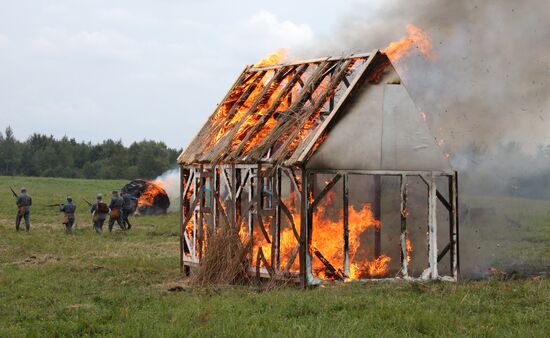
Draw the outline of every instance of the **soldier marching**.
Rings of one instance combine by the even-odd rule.
[[[118,190],[113,190],[109,205],[103,201],[103,194],[97,194],[95,203],[91,203],[84,199],[84,200],[90,207],[93,228],[98,234],[102,233],[105,220],[109,215],[108,227],[110,233],[115,223],[119,225],[122,231],[124,231],[131,228],[131,224],[127,218],[134,213],[137,206],[137,198],[129,194],[125,193],[121,196]],[[17,194],[10,186],[10,189],[15,199],[17,210],[15,223],[16,231],[20,231],[21,222],[24,221],[26,233],[30,232],[30,211],[32,204],[32,199],[24,186],[20,190],[20,194]],[[77,206],[74,200],[71,196],[67,196],[66,203],[47,205],[49,208],[54,206],[59,208],[59,212],[63,213],[63,219],[62,223],[67,234],[72,234],[76,221],[76,212]]]

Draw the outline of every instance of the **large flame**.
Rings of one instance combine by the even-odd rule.
[[[369,260],[366,254],[367,249],[364,243],[360,243],[362,237],[370,227],[380,228],[382,223],[374,218],[370,203],[365,203],[359,208],[349,207],[349,250],[350,268],[349,279],[376,278],[388,276],[388,265],[392,258],[385,255]],[[313,216],[313,229],[311,246],[317,250],[336,270],[339,275],[344,277],[343,232],[343,211],[335,212],[332,208],[335,194],[332,190],[319,205]],[[291,227],[282,227],[280,237],[280,266],[285,268],[292,256],[296,256],[297,241]],[[256,225],[254,232],[254,266],[257,253],[260,247],[269,263],[271,258],[271,246]],[[326,280],[334,280],[336,277],[314,253],[309,252],[313,259],[312,264],[312,273],[318,278]],[[295,207],[296,194],[292,192],[289,197],[283,201],[291,211],[298,233],[300,224],[300,214]],[[299,268],[297,257],[290,267],[290,272],[297,272]],[[408,241],[407,251],[413,252]],[[263,223],[270,224],[265,219]],[[337,215],[336,219],[330,215]]]
[[[170,182],[157,180],[158,181],[147,181],[147,188],[141,194],[138,200],[137,204],[137,208],[153,206],[156,197],[160,194],[168,195],[162,186],[167,186],[171,184]]]
[[[392,62],[396,62],[413,51],[413,47],[416,47],[426,59],[431,59],[434,57],[431,39],[427,33],[415,25],[409,24],[406,27],[408,35],[395,42],[392,42],[382,51],[388,56]]]

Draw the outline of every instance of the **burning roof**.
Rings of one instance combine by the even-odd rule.
[[[280,64],[272,64],[280,61],[275,53],[258,64],[247,66],[201,130],[177,160],[182,165],[222,163],[273,163],[287,166],[304,164],[310,160],[313,154],[325,140],[337,121],[350,110],[350,102],[360,101],[371,84],[402,84],[399,77],[386,53],[376,50],[370,53],[357,54],[346,57],[329,57],[305,61]],[[397,166],[406,165],[402,160],[384,164],[383,158],[401,157],[395,151],[412,153],[419,163],[432,163],[428,169],[447,170],[451,167],[441,152],[403,87],[402,92],[390,93],[389,99],[366,96],[368,100],[375,100],[379,112],[382,105],[402,102],[405,95],[411,103],[404,109],[397,107],[395,113],[385,112],[379,114],[371,109],[361,111],[361,115],[375,114],[375,121],[361,120],[359,125],[348,122],[348,130],[341,131],[353,142],[358,136],[362,142],[370,143],[372,151],[363,152],[362,157],[367,157],[370,162],[367,169],[393,169]],[[385,123],[388,130],[404,129],[407,135],[393,133],[393,143],[382,137]],[[393,47],[390,51],[394,57],[399,53],[399,47]],[[411,169],[427,169],[424,165],[413,165]],[[393,150],[390,156],[384,156],[384,152]],[[416,117],[409,117],[411,108]],[[373,127],[364,123],[375,122]],[[339,149],[347,146],[340,142]],[[398,97],[392,102],[391,95]]]

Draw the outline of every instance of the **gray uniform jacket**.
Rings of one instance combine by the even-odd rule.
[[[71,202],[60,206],[60,211],[66,213],[64,214],[68,214],[69,217],[74,217],[74,214],[76,210],[76,205]]]
[[[123,198],[119,197],[112,197],[109,207],[111,209],[117,209],[122,210],[122,209],[124,206],[124,202]]]
[[[27,212],[29,211],[29,208],[32,204],[32,200],[31,196],[30,196],[25,193],[24,193],[20,195],[19,195],[16,200],[16,205],[19,207],[24,207],[24,211]]]

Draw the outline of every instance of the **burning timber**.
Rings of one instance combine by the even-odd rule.
[[[246,67],[198,134],[178,158],[181,169],[181,205],[180,254],[181,268],[188,274],[191,267],[201,265],[210,240],[221,228],[236,231],[244,242],[251,244],[244,261],[248,262],[249,273],[270,279],[291,278],[305,286],[334,281],[402,279],[459,279],[458,202],[457,174],[441,151],[386,54],[376,50],[370,53],[281,64],[276,60]],[[443,222],[449,226],[438,227]]]

